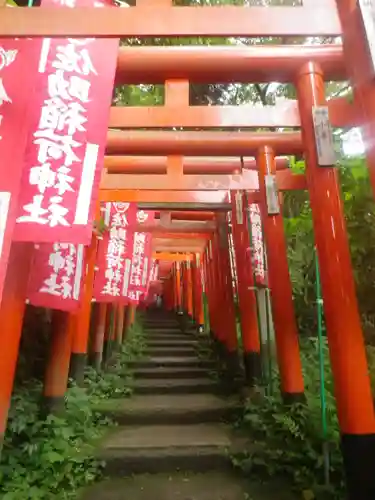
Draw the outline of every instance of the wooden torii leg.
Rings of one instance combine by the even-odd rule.
[[[281,213],[269,213],[266,198],[266,176],[275,176],[275,156],[273,150],[267,146],[259,150],[257,158],[259,167],[260,208],[263,222],[267,253],[267,259],[273,318],[275,327],[275,332],[278,364],[280,373],[282,396],[286,404],[304,401],[304,386],[299,346],[298,332],[292,294],[292,287],[289,272],[283,218]]]
[[[50,342],[50,346],[44,381],[43,394],[43,411],[46,413],[60,413],[64,408],[64,398],[67,388],[69,372],[69,366],[71,358],[71,349],[73,337],[76,329],[76,322],[77,320],[76,315],[61,311],[54,310],[52,320],[52,330]]]
[[[296,82],[306,159],[306,176],[312,210],[312,217],[320,269],[326,326],[332,370],[345,469],[350,500],[369,500],[375,498],[375,428],[374,407],[363,335],[358,307],[347,234],[341,198],[338,171],[333,167],[319,167],[312,115],[312,106],[325,105],[324,81],[321,68],[311,62],[302,68]]]
[[[27,278],[30,267],[33,247],[31,244],[17,243],[13,243],[10,252],[2,299],[0,306],[0,316],[1,320],[0,337],[0,348],[2,353],[0,359],[0,454],[2,447],[4,434],[6,427],[17,361],[25,308],[25,304],[27,288]]]
[[[86,271],[83,288],[81,303],[80,307],[76,315],[76,328],[73,337],[70,371],[70,377],[75,380],[77,384],[82,385],[84,381],[84,373],[87,359],[88,343],[89,336],[92,301],[92,294],[94,279],[96,257],[97,245],[97,238],[93,236],[91,245],[86,248]]]
[[[254,282],[251,258],[247,250],[250,245],[250,237],[248,226],[245,200],[243,192],[237,192],[232,194],[232,229],[233,239],[236,261],[236,267],[238,282],[238,293],[244,361],[246,381],[251,388],[261,379],[262,373],[262,369],[258,323],[257,307],[254,286]],[[236,196],[240,198],[241,202],[237,204]]]
[[[103,303],[98,303],[94,305],[96,310],[95,319],[95,323],[93,327],[93,333],[91,362],[93,367],[98,371],[100,371],[103,357],[103,349],[105,332],[107,309],[107,304]]]

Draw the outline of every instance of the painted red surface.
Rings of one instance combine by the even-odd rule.
[[[66,242],[85,245],[90,243],[101,174],[103,167],[109,112],[112,96],[118,48],[118,39],[56,39],[44,38],[38,65],[38,81],[31,98],[29,128],[18,213],[14,239],[20,241],[49,242]],[[66,0],[62,1],[44,0],[43,6],[73,7],[96,5],[92,0]]]

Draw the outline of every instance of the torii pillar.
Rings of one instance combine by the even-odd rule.
[[[308,63],[301,69],[296,82],[306,161],[306,178],[311,201],[313,223],[320,270],[329,348],[345,469],[349,496],[349,500],[371,500],[375,498],[375,427],[374,406],[363,335],[358,307],[350,253],[341,197],[338,170],[331,166],[319,167],[313,121],[313,106],[326,106],[323,72],[320,67],[313,63]]]

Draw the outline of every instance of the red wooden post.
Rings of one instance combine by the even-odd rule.
[[[95,321],[92,346],[92,364],[94,368],[100,372],[103,355],[103,348],[105,332],[107,309],[107,303],[97,303],[95,305],[96,313],[95,317],[96,321]]]
[[[73,337],[76,330],[76,315],[65,312],[54,310],[53,313],[49,355],[46,368],[43,391],[43,408],[46,413],[58,413],[64,409],[64,398],[67,387],[69,372],[69,366],[71,358],[71,349]]]
[[[238,352],[237,323],[233,292],[233,285],[231,268],[229,250],[228,229],[226,216],[217,215],[218,229],[218,233],[214,234],[217,240],[218,265],[218,270],[220,278],[222,295],[220,300],[221,310],[221,320],[223,328],[223,340],[225,347],[225,358],[229,376],[231,380],[237,375],[239,366]]]
[[[213,321],[215,337],[218,343],[219,352],[222,354],[225,340],[225,322],[223,318],[224,311],[222,302],[223,300],[223,293],[219,257],[219,253],[216,234],[215,237],[210,241],[209,254],[211,273],[212,292],[213,310]]]
[[[180,263],[181,277],[181,295],[182,309],[185,315],[186,313],[187,315],[187,277],[186,266],[186,262],[182,262]]]
[[[172,311],[174,307],[174,283],[171,275],[166,282],[164,292],[164,303],[165,307],[168,311]]]
[[[197,325],[201,328],[203,328],[204,324],[203,295],[202,280],[202,269],[201,255],[197,253],[194,256],[193,264],[192,265],[193,283],[194,291],[193,295],[194,301],[194,318]]]
[[[208,306],[208,311],[210,326],[210,335],[213,341],[217,341],[217,337],[215,325],[215,310],[213,281],[213,264],[210,258],[210,247],[212,243],[210,239],[203,255],[203,263],[205,280],[205,284],[206,294]]]
[[[180,262],[176,262],[175,265],[175,304],[176,312],[179,313],[182,311],[182,301],[181,280],[181,275]]]
[[[374,409],[363,335],[357,302],[349,248],[337,170],[332,167],[319,167],[312,113],[313,106],[325,105],[324,79],[321,68],[310,62],[302,68],[296,83],[299,101],[303,137],[306,150],[306,174],[311,203],[316,245],[319,261],[324,302],[324,308],[338,415],[342,439],[342,448],[350,500],[358,499],[369,500],[375,496],[375,478],[373,467],[375,460],[375,428]]]
[[[117,316],[115,337],[116,345],[117,348],[120,348],[121,345],[123,340],[124,323],[125,315],[125,310],[124,306],[120,304],[117,309]]]
[[[135,320],[135,316],[137,307],[135,305],[131,304],[127,306],[125,321],[125,332],[124,339],[126,342],[126,337],[128,333],[130,328],[134,325]]]
[[[111,356],[112,348],[113,331],[114,315],[115,311],[114,310],[114,305],[108,303],[107,308],[105,324],[104,338],[103,347],[103,355],[102,364],[104,368],[108,362]]]
[[[0,309],[1,326],[0,331],[0,347],[2,354],[0,358],[0,451],[2,447],[4,432],[5,432],[12,391],[22,329],[25,307],[27,280],[32,253],[32,245],[21,243],[13,243],[11,247],[4,285],[4,289]]]
[[[136,305],[132,305],[131,307],[130,305],[130,326],[134,326],[136,317],[136,313],[137,307]]]
[[[250,254],[248,250],[250,246],[250,237],[248,227],[246,206],[243,193],[239,191],[232,194],[232,229],[233,239],[236,261],[236,266],[238,282],[238,295],[240,315],[244,361],[246,380],[250,386],[254,386],[261,377],[262,363],[261,365],[260,342],[258,324],[258,318],[251,258]]]
[[[97,239],[93,234],[91,245],[86,248],[86,273],[82,293],[81,305],[76,315],[76,328],[73,337],[71,358],[70,365],[70,377],[74,379],[81,386],[84,381],[84,373],[87,357],[92,301],[92,297],[95,269],[97,245]]]
[[[304,387],[299,347],[298,332],[294,309],[292,294],[292,288],[289,271],[282,213],[270,212],[267,201],[266,190],[266,183],[273,180],[275,173],[275,156],[273,150],[267,146],[259,150],[258,156],[259,172],[259,188],[261,197],[260,205],[263,222],[267,252],[267,257],[271,295],[272,309],[275,330],[278,364],[280,373],[282,394],[285,402],[290,403],[304,400]]]
[[[188,317],[189,320],[193,320],[193,285],[192,276],[191,261],[189,260],[190,261],[186,261],[185,265],[186,281],[186,309]]]

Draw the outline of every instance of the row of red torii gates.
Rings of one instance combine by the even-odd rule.
[[[101,202],[135,202],[144,209],[171,212],[171,219],[147,228],[154,234],[154,252],[160,263],[165,303],[171,309],[184,309],[199,325],[203,323],[203,290],[207,296],[211,333],[221,345],[230,369],[237,358],[237,339],[228,233],[228,213],[232,212],[232,233],[236,264],[242,335],[247,382],[252,385],[260,370],[260,350],[251,257],[248,252],[250,234],[246,222],[249,204],[259,204],[267,255],[267,266],[282,392],[286,403],[303,400],[304,386],[282,218],[277,191],[300,189],[309,192],[323,290],[325,314],[349,497],[356,500],[375,499],[375,416],[364,343],[356,295],[337,172],[333,162],[331,127],[362,127],[371,182],[375,192],[375,98],[373,49],[375,40],[372,2],[352,0],[305,0],[302,7],[174,7],[169,0],[138,0],[137,6],[126,9],[91,9],[17,8],[0,10],[0,37],[54,37],[95,38],[192,36],[249,37],[342,36],[343,44],[325,46],[179,47],[120,47],[115,84],[165,83],[165,106],[156,107],[111,107],[105,160],[99,195]],[[0,337],[0,434],[5,432],[25,307],[25,277],[29,274],[30,246],[24,243],[12,243],[0,309],[1,324]],[[85,275],[85,288],[78,314],[57,313],[44,388],[45,399],[62,398],[66,390],[69,364],[80,366],[87,356],[97,239],[94,230]],[[265,108],[189,106],[189,83],[254,82],[292,82],[296,86],[297,100]],[[93,357],[101,358],[110,309],[116,313],[116,339],[121,342],[125,315],[125,308],[98,303],[91,328],[95,341],[90,343]],[[354,103],[338,98],[326,102],[324,81],[349,79],[354,89]],[[306,161],[306,174],[295,174],[289,168],[285,155],[302,155]],[[211,131],[215,128],[279,128],[294,130],[290,132]],[[134,306],[127,306],[128,323],[134,316]],[[210,131],[175,131],[179,128],[210,129]]]

